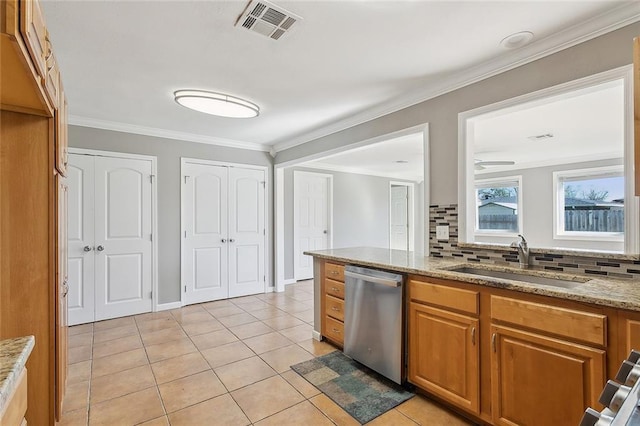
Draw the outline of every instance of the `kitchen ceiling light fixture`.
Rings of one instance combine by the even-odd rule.
[[[506,37],[500,42],[500,46],[506,49],[514,49],[522,47],[529,43],[533,39],[534,35],[532,32],[526,31],[522,31],[520,32],[514,33]]]
[[[179,90],[174,92],[175,101],[179,104],[190,109],[201,112],[222,117],[235,118],[252,118],[259,115],[260,109],[257,105],[253,103],[234,96],[219,93],[197,90]]]

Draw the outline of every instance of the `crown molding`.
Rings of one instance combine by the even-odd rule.
[[[239,141],[203,135],[157,128],[142,126],[119,122],[109,121],[74,115],[69,115],[69,124],[77,126],[94,128],[127,133],[184,141],[194,142],[240,149],[269,152],[273,149],[271,146],[248,142]]]
[[[550,55],[621,28],[640,20],[640,2],[629,2],[616,8],[523,47],[512,52],[455,74],[448,78],[399,98],[392,102],[368,109],[359,113],[297,136],[289,140],[276,141],[274,148],[276,153],[387,115],[502,73]]]
[[[379,177],[414,182],[419,183],[423,181],[423,177],[415,176],[413,178],[394,173],[386,173],[373,170],[365,169],[354,167],[336,165],[319,162],[311,162],[307,164],[303,163],[296,166],[313,169],[346,173]]]

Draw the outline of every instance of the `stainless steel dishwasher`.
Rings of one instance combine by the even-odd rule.
[[[404,379],[403,356],[404,351],[403,326],[403,275],[348,265],[345,268],[345,286],[344,353],[350,357],[397,383],[402,384]]]

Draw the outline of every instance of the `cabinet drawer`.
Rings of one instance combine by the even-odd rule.
[[[344,301],[329,295],[325,295],[325,314],[341,321],[344,321]]]
[[[607,316],[574,310],[497,296],[491,296],[491,319],[496,320],[546,332],[565,337],[571,340],[578,340],[606,347],[606,328]]]
[[[16,383],[13,394],[9,396],[4,413],[0,413],[0,425],[5,426],[17,426],[22,424],[27,408],[27,373],[26,369],[23,369]]]
[[[344,326],[343,322],[334,319],[326,315],[325,320],[326,328],[325,332],[325,336],[330,339],[338,343],[343,344],[344,340]]]
[[[448,308],[463,312],[474,314],[478,314],[479,298],[479,292],[430,283],[421,281],[410,280],[409,285],[409,289],[410,299],[415,301]]]
[[[335,281],[330,279],[325,279],[325,290],[326,294],[342,299],[344,299],[345,284],[340,282]]]
[[[325,263],[325,277],[337,281],[344,282],[344,267],[345,266],[331,263]]]

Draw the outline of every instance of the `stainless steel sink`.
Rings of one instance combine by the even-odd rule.
[[[535,275],[531,275],[520,272],[501,271],[464,266],[459,268],[449,269],[452,271],[486,277],[490,277],[511,280],[557,287],[568,289],[574,288],[580,285],[587,281],[577,281],[570,279],[566,279],[546,277]]]

